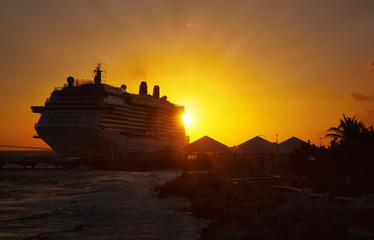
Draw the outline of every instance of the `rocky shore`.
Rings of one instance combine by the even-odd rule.
[[[293,191],[286,192],[257,183],[243,183],[235,184],[227,176],[211,172],[207,173],[184,173],[174,180],[167,182],[163,185],[155,188],[159,198],[166,198],[170,196],[187,197],[192,205],[186,210],[197,216],[213,220],[201,233],[201,239],[208,240],[229,240],[233,239],[238,240],[250,239],[263,240],[281,239],[288,240],[299,239],[308,240],[316,239],[320,240],[329,239],[372,239],[365,237],[354,235],[348,231],[350,224],[348,218],[348,210],[346,204],[336,202],[331,192],[327,192],[322,198],[315,200],[303,192]]]

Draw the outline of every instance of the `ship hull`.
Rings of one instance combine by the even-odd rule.
[[[98,132],[96,128],[90,127],[40,127],[36,126],[35,128],[39,136],[55,151],[58,156],[69,157],[96,157],[94,156],[117,157],[124,158],[129,154],[133,155],[135,154],[140,155],[144,153],[151,154],[158,154],[159,150],[163,146],[157,139],[146,137],[127,136],[121,135],[121,131],[115,131],[103,130]]]

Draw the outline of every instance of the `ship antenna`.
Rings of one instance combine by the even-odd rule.
[[[98,65],[94,70],[93,72],[95,76],[94,79],[95,84],[101,84],[101,83],[102,72],[105,72],[101,70],[101,63],[98,63]]]

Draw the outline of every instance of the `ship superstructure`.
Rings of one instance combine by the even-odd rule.
[[[182,119],[184,107],[172,103],[166,100],[166,96],[160,98],[160,90],[158,85],[154,86],[153,95],[148,94],[146,82],[141,82],[138,94],[131,94],[126,91],[126,85],[115,87],[102,83],[101,77],[102,73],[100,63],[94,71],[94,81],[86,81],[76,80],[72,77],[67,77],[67,84],[60,88],[55,88],[50,97],[46,101],[44,106],[31,106],[32,112],[41,114],[39,121],[34,125],[39,137],[43,140],[60,156],[74,156],[78,157],[93,156],[108,156],[123,157],[127,154],[150,154],[154,156],[164,149],[171,149],[179,152],[188,142]]]

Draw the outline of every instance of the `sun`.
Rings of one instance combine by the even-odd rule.
[[[191,119],[189,115],[185,113],[185,114],[182,115],[183,122],[185,126],[190,124],[191,123]]]

